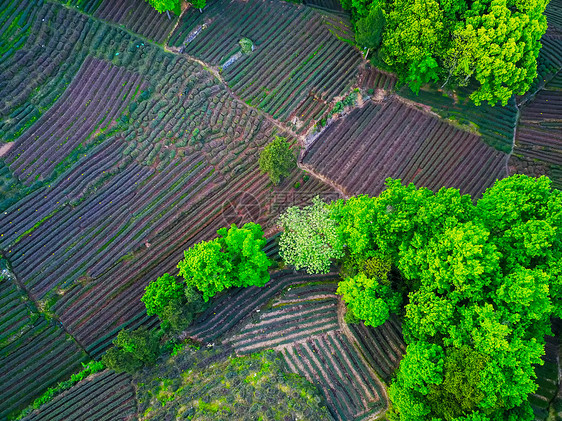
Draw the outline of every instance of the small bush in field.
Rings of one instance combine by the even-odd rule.
[[[241,45],[241,50],[243,54],[248,54],[252,52],[253,50],[253,44],[251,40],[247,38],[242,38],[239,42],[240,47]]]

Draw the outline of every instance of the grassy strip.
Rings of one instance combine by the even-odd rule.
[[[35,230],[44,222],[49,219],[57,213],[61,208],[55,208],[53,211],[39,221],[32,227],[23,233],[18,237],[16,239],[13,244],[15,244],[21,240],[22,238],[31,233]]]
[[[34,400],[32,404],[31,404],[20,412],[9,417],[10,420],[20,420],[35,410],[54,399],[54,397],[58,395],[64,391],[69,389],[76,384],[90,375],[106,369],[101,361],[91,361],[87,364],[82,363],[84,369],[77,373],[73,374],[69,380],[60,382],[55,386],[48,389],[38,398]]]

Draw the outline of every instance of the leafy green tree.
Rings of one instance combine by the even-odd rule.
[[[399,291],[408,290],[408,303],[405,307],[403,329],[408,348],[389,394],[393,404],[393,418],[403,421],[518,420],[529,421],[533,419],[526,397],[537,389],[534,366],[540,364],[544,349],[544,335],[550,332],[550,316],[560,314],[562,238],[559,229],[562,225],[562,192],[553,189],[547,177],[535,178],[517,175],[495,183],[475,205],[469,196],[461,196],[457,190],[443,188],[437,193],[411,185],[403,186],[399,180],[387,180],[387,189],[376,198],[364,196],[338,201],[321,212],[323,223],[343,245],[339,250],[355,265],[337,289],[349,306],[350,318],[359,317],[375,325],[384,322]],[[302,236],[302,244],[294,255],[305,263],[316,259],[313,244],[330,245],[323,230],[313,230],[308,220],[300,216],[294,218],[295,230]],[[401,278],[385,279],[390,263],[400,272]],[[320,259],[325,265],[330,259]]]
[[[474,82],[475,88],[470,97],[477,105],[486,100],[491,106],[501,102],[504,106],[512,95],[525,93],[536,76],[538,54],[541,47],[540,40],[547,27],[544,12],[547,2],[540,0],[517,2],[505,0],[466,1],[456,0],[379,0],[371,9],[381,6],[385,21],[380,56],[398,75],[401,80],[407,83],[416,92],[426,83],[439,81],[442,85],[454,88]],[[359,39],[363,39],[370,25],[359,24],[367,13],[356,16]],[[377,24],[372,31],[377,34],[380,28]]]
[[[113,342],[113,347],[107,350],[102,359],[103,364],[108,368],[118,372],[124,372],[132,373],[139,370],[144,366],[154,364],[158,357],[160,352],[159,336],[156,332],[150,331],[143,327],[133,331],[121,330]]]
[[[145,293],[141,299],[141,301],[145,304],[148,316],[157,315],[161,315],[165,306],[174,301],[182,302],[184,298],[184,290],[185,286],[183,282],[178,280],[173,276],[166,273],[160,277],[155,281],[150,283],[145,289]]]
[[[484,369],[491,358],[474,350],[467,346],[459,348],[448,348],[444,359],[443,382],[437,385],[430,385],[427,400],[433,415],[448,420],[460,417],[472,411],[485,397],[484,393],[479,387],[481,379],[480,374]]]
[[[318,197],[314,197],[313,204],[303,208],[291,207],[283,214],[279,218],[278,224],[283,230],[279,241],[280,255],[288,265],[292,265],[298,270],[305,268],[308,273],[328,273],[332,259],[340,259],[343,255],[343,243],[335,220],[331,218],[331,209]]]
[[[147,0],[152,7],[160,13],[171,11],[175,14],[179,16],[181,13],[181,0]]]
[[[366,325],[376,327],[382,325],[389,317],[391,312],[396,314],[399,310],[401,302],[401,296],[392,290],[390,286],[383,284],[378,278],[368,278],[365,274],[361,273],[352,278],[345,279],[339,283],[337,292],[347,304],[348,308],[358,318],[365,321]]]
[[[236,286],[240,287],[255,286],[264,286],[270,279],[268,271],[271,262],[263,250],[267,241],[264,237],[264,234],[259,224],[253,223],[247,223],[242,228],[238,228],[234,223],[229,229],[223,227],[217,231],[222,248],[233,269],[231,275],[234,277]]]
[[[189,2],[193,5],[192,6],[200,10],[201,13],[202,11],[202,10],[206,5],[206,0],[192,0]]]
[[[179,275],[183,277],[188,285],[192,285],[202,292],[204,300],[207,301],[213,296],[219,292],[235,285],[232,263],[225,257],[218,239],[210,241],[197,243],[184,252],[184,259],[178,263]]]
[[[432,80],[437,80],[439,76],[437,60],[444,55],[448,41],[448,29],[444,20],[443,13],[439,0],[393,0],[385,5],[385,16],[386,20],[383,44],[381,51],[381,57],[391,68],[417,92],[422,85]]]
[[[232,224],[231,229],[223,228],[218,231],[219,237],[211,241],[198,243],[184,252],[184,259],[178,263],[179,273],[185,280],[188,286],[193,287],[202,292],[204,301],[207,302],[212,296],[225,289],[232,287],[263,286],[270,278],[267,270],[271,263],[262,249],[266,242],[263,236],[263,232],[258,224],[252,223],[246,223],[241,229]]]
[[[262,173],[268,173],[271,180],[275,185],[279,184],[281,177],[287,177],[296,166],[296,159],[294,153],[290,148],[289,144],[285,138],[277,136],[260,152],[259,163],[260,169]]]
[[[514,2],[505,0],[494,0],[486,2],[473,2],[460,24],[451,28],[453,43],[449,48],[445,56],[450,66],[449,72],[457,78],[468,80],[471,76],[481,85],[470,97],[478,106],[483,100],[493,105],[500,101],[504,107],[513,94],[524,94],[529,88],[537,73],[537,57],[541,47],[540,39],[547,29],[546,18],[543,14],[547,2],[541,1]]]
[[[385,21],[383,12],[379,4],[371,6],[370,10],[367,16],[358,20],[356,26],[355,40],[358,45],[367,49],[365,53],[365,58],[368,57],[370,50],[376,49],[381,45],[383,32]]]

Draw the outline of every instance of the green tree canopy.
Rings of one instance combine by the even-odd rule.
[[[526,397],[537,389],[534,365],[541,364],[544,351],[544,336],[550,332],[550,317],[561,313],[562,193],[553,189],[549,179],[516,175],[496,182],[474,205],[469,196],[459,194],[458,190],[444,188],[435,193],[427,189],[401,185],[399,180],[387,180],[386,189],[377,197],[359,196],[318,208],[318,216],[308,219],[308,210],[294,217],[294,226],[287,226],[289,240],[298,233],[299,245],[291,243],[291,260],[305,266],[317,260],[326,267],[332,258],[342,258],[356,265],[355,270],[348,270],[338,289],[353,315],[374,326],[384,322],[393,308],[397,309],[403,293],[408,295],[404,311],[403,331],[408,347],[395,381],[389,391],[394,410],[393,420],[412,421],[508,420],[531,421],[533,417]],[[389,282],[387,261],[400,273]],[[329,230],[311,228],[317,219]],[[326,257],[326,251],[338,250],[337,256]]]
[[[147,0],[152,7],[157,11],[161,13],[168,11],[172,11],[179,16],[181,12],[181,0]]]
[[[145,305],[149,316],[156,315],[161,315],[163,310],[170,302],[175,301],[183,302],[185,284],[167,273],[160,277],[155,281],[150,283],[145,289],[145,293],[141,299]]]
[[[516,1],[512,0],[454,1],[436,0],[380,0],[372,2],[356,0],[341,2],[344,8],[351,8],[356,21],[356,41],[360,46],[371,48],[380,33],[380,17],[368,19],[374,11],[382,10],[384,24],[380,57],[405,82],[416,92],[426,83],[435,82],[453,88],[474,83],[475,88],[470,97],[477,105],[486,100],[492,106],[500,102],[505,106],[512,95],[525,93],[536,76],[538,54],[541,47],[540,39],[547,29],[546,19],[543,13],[548,2],[542,0]]]
[[[287,177],[296,166],[296,159],[294,153],[290,148],[288,141],[282,137],[277,136],[260,152],[259,163],[260,169],[262,173],[267,173],[272,181],[275,185],[279,184],[282,177]]]
[[[225,228],[218,230],[219,237],[210,241],[197,243],[184,253],[184,259],[178,263],[179,273],[185,280],[187,285],[195,288],[201,292],[205,302],[220,291],[232,287],[263,286],[270,278],[267,270],[271,263],[262,249],[266,242],[263,236],[263,232],[258,224],[252,223],[247,223],[240,229],[234,223],[229,229]]]
[[[113,347],[109,349],[102,357],[102,361],[106,367],[117,372],[124,372],[132,373],[147,365],[152,365],[158,358],[160,351],[158,332],[150,331],[143,327],[133,331],[121,330],[113,342]]]
[[[383,12],[380,6],[377,4],[370,8],[368,15],[358,20],[356,24],[356,30],[355,39],[357,44],[368,49],[364,57],[368,56],[370,50],[378,48],[381,44],[385,20]]]
[[[366,325],[376,327],[384,323],[389,317],[391,312],[398,313],[401,302],[401,296],[392,290],[390,286],[382,283],[380,279],[374,278],[368,278],[363,272],[352,278],[345,279],[339,283],[337,292],[347,304],[348,308],[357,317],[365,321]]]

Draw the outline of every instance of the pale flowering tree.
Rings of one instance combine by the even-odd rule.
[[[283,230],[279,243],[281,256],[288,265],[292,265],[298,270],[304,268],[309,274],[328,273],[332,259],[340,259],[343,255],[343,242],[339,234],[337,222],[330,217],[331,212],[327,205],[318,196],[313,199],[313,204],[302,208],[296,207],[290,207],[279,219],[278,224]]]

